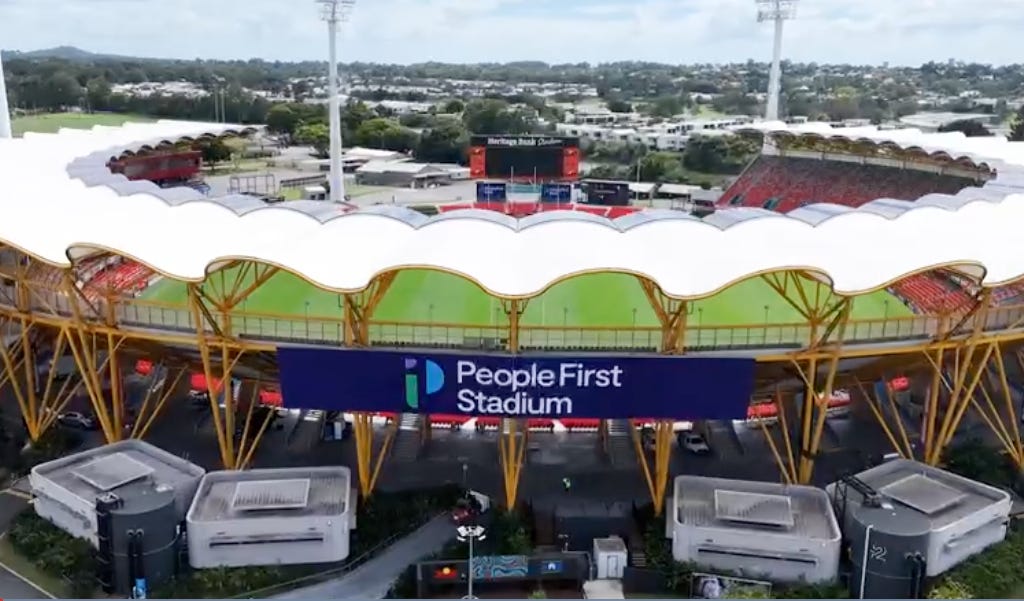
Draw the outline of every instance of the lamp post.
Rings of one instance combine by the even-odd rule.
[[[457,539],[461,542],[468,542],[467,581],[467,594],[463,599],[476,599],[473,593],[473,588],[474,576],[473,572],[474,550],[474,541],[479,540],[481,541],[486,539],[486,531],[482,526],[474,525],[467,525],[457,527]]]
[[[337,37],[339,24],[347,21],[355,4],[355,0],[316,0],[321,6],[321,18],[328,24],[329,44],[328,85],[329,103],[330,161],[330,201],[341,202],[345,200],[343,175],[341,159],[342,143],[337,54]]]

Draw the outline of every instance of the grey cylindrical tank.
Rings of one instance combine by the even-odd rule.
[[[133,496],[123,507],[112,512],[112,545],[114,560],[114,580],[117,591],[123,594],[129,594],[133,585],[129,560],[129,533],[141,531],[142,553],[142,568],[146,586],[150,592],[174,576],[177,559],[178,522],[175,506],[175,496],[172,490],[152,491]]]
[[[882,506],[861,505],[854,511],[849,532],[851,562],[853,566],[850,579],[850,590],[853,598],[910,598],[915,579],[915,555],[922,558],[926,557],[928,539],[931,529],[930,522],[923,516],[905,507],[887,503]],[[867,542],[867,560],[864,568],[865,544]],[[864,595],[860,594],[862,578],[864,582]]]

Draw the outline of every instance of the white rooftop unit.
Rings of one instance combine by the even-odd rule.
[[[888,501],[895,512],[905,512],[928,521],[929,527],[926,553],[927,577],[939,575],[971,556],[1005,538],[1011,505],[1010,495],[1004,491],[916,461],[898,459],[886,462],[857,475],[858,479],[879,493],[884,500]],[[863,504],[863,497],[853,488],[835,482],[826,489],[835,500],[837,511],[843,511],[845,494],[844,529],[853,528],[852,519],[856,508]]]
[[[837,578],[841,541],[841,533],[827,495],[823,490],[806,486],[785,486],[781,484],[694,476],[680,476],[675,479],[672,511],[667,514],[669,535],[673,540],[673,555],[677,561],[690,562],[715,570],[726,570],[782,582],[789,581],[825,582]]]
[[[354,527],[354,507],[349,469],[344,466],[211,472],[204,477],[187,516],[189,556],[191,565],[197,568],[338,562],[349,556],[349,533]]]
[[[158,491],[173,490],[179,519],[184,517],[200,480],[206,470],[150,444],[139,440],[126,440],[82,452],[38,465],[32,469],[29,480],[35,500],[34,507],[36,513],[71,534],[97,544],[96,497],[112,491],[128,505],[132,499]]]

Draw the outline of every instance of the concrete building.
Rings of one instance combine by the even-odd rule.
[[[841,543],[841,532],[828,497],[823,490],[807,486],[786,486],[774,483],[691,476],[680,476],[675,479],[672,511],[667,512],[667,533],[673,540],[673,556],[677,561],[690,562],[710,569],[736,572],[749,577],[762,577],[779,582],[826,582],[837,578]]]
[[[985,113],[922,112],[921,112],[899,118],[899,123],[906,127],[912,127],[925,132],[936,132],[942,127],[957,121],[974,121],[989,127],[998,125],[998,115]]]
[[[35,500],[33,505],[37,514],[73,536],[89,540],[93,545],[97,546],[97,498],[113,493],[119,498],[123,509],[130,510],[133,505],[147,506],[151,504],[148,497],[173,493],[177,521],[183,519],[201,478],[205,472],[202,468],[143,441],[125,440],[58,459],[38,465],[32,469],[29,480]]]
[[[557,133],[596,142],[640,144],[653,151],[682,151],[692,135],[712,135],[725,133],[752,123],[754,119],[744,116],[717,119],[699,119],[654,123],[646,125],[627,126],[622,124],[561,123],[555,125]]]
[[[439,166],[407,161],[370,161],[355,170],[356,183],[360,185],[369,185],[399,187],[422,188],[449,183],[452,179],[448,171]]]
[[[911,546],[924,557],[927,577],[936,576],[950,569],[966,559],[1005,538],[1011,505],[1010,495],[1005,491],[911,460],[895,459],[858,474],[855,479],[877,498],[874,504],[891,518],[885,521],[903,531],[913,525],[920,530],[919,536],[909,537],[902,533],[898,537],[881,523],[874,523],[860,515],[860,509],[868,504],[863,493],[842,480],[827,487],[848,538],[857,538],[868,525],[872,529],[870,540],[879,544],[888,539],[904,540],[916,539]]]
[[[338,562],[348,557],[350,531],[355,529],[355,491],[351,486],[350,470],[345,467],[315,467],[306,468],[211,472],[204,477],[186,517],[190,565],[197,568]]]

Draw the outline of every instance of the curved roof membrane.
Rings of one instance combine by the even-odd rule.
[[[966,138],[960,134],[926,134],[916,130],[834,129],[825,124],[757,124],[753,128],[773,133],[847,138],[969,158],[997,169],[997,176],[982,187],[967,188],[955,195],[929,194],[915,203],[882,198],[855,209],[826,204],[810,204],[785,215],[752,208],[724,209],[702,220],[675,211],[644,211],[614,220],[582,213],[551,212],[520,219],[488,211],[463,210],[427,217],[403,207],[377,206],[358,210],[323,202],[299,201],[269,205],[248,196],[209,198],[190,188],[162,189],[148,182],[131,182],[105,168],[111,157],[177,140],[242,132],[241,126],[165,121],[27,135],[23,139],[0,140],[0,240],[56,265],[69,266],[69,259],[100,249],[131,257],[172,278],[201,281],[210,269],[235,259],[257,260],[289,270],[326,289],[352,291],[365,288],[378,273],[401,268],[431,268],[462,274],[497,296],[529,297],[572,275],[601,271],[631,272],[652,279],[671,297],[703,297],[753,275],[785,269],[803,269],[830,282],[840,295],[874,290],[909,274],[944,265],[991,286],[1024,277],[1024,237],[1018,234],[1024,219],[1024,145],[999,138]]]

